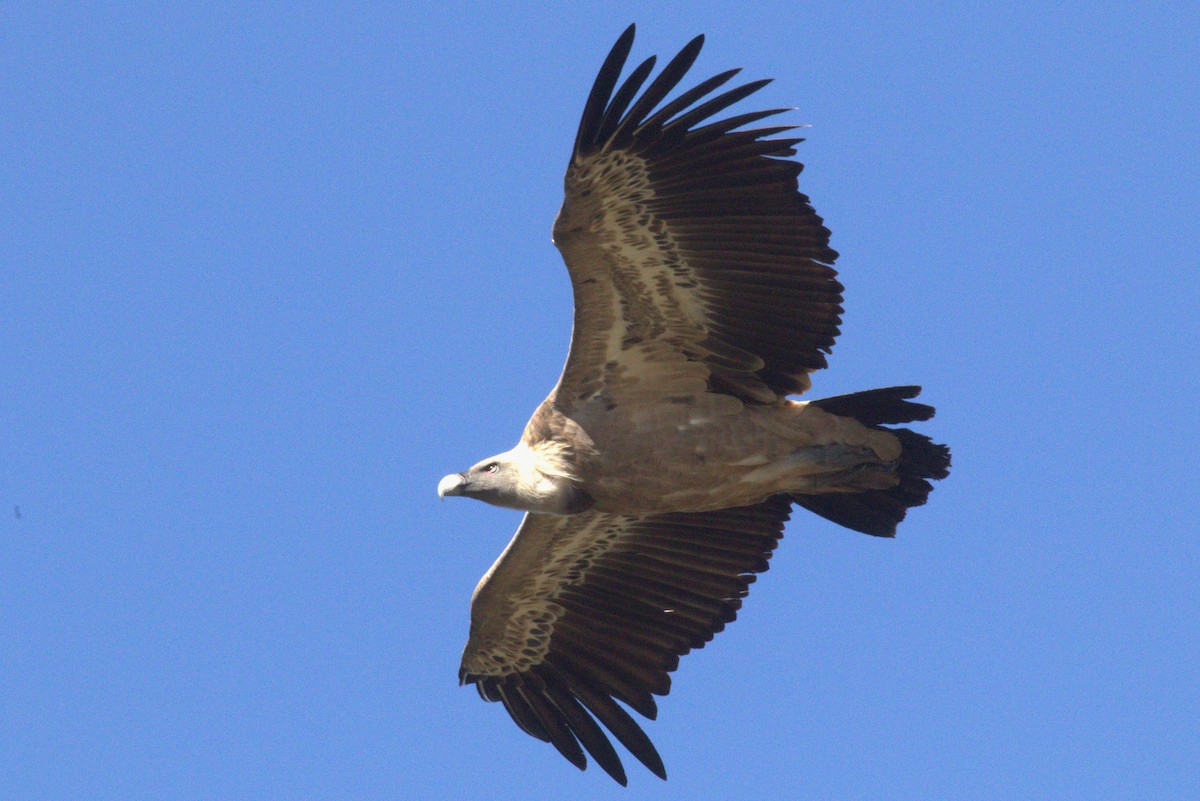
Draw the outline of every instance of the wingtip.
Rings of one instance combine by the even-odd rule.
[[[616,782],[623,787],[628,787],[628,780],[623,768],[618,761],[612,770],[609,766],[601,764],[602,769]]]

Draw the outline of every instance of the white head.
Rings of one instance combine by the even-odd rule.
[[[585,510],[593,504],[592,498],[569,476],[557,470],[552,470],[539,453],[522,443],[511,450],[481,461],[467,470],[445,476],[438,484],[438,497],[455,496],[471,497],[497,506],[547,514],[574,514]]]

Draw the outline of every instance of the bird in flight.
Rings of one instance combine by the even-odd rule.
[[[889,387],[805,402],[788,399],[809,389],[811,372],[823,368],[839,330],[843,287],[836,281],[828,230],[798,187],[792,126],[748,127],[787,108],[717,116],[769,82],[755,81],[716,94],[739,70],[724,71],[665,101],[695,61],[704,39],[697,36],[652,79],[655,58],[640,63],[617,85],[635,38],[632,24],[608,53],[585,104],[565,178],[565,198],[552,230],[574,286],[574,323],[568,357],[558,384],[534,412],[516,447],[439,481],[438,496],[463,496],[527,512],[517,533],[475,589],[460,677],[489,701],[500,701],[521,730],[553,746],[581,770],[590,756],[621,785],[627,778],[609,734],[658,777],[667,778],[661,757],[627,708],[651,720],[682,654],[701,647],[734,618],[756,574],[765,570],[794,504],[856,531],[890,538],[910,507],[925,503],[933,480],[948,475],[950,449],[899,425],[932,418],[934,408],[914,402],[919,386]]]

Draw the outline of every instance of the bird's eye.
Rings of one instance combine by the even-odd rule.
[[[498,470],[498,463],[491,463],[483,467],[482,472],[489,473],[496,473]]]

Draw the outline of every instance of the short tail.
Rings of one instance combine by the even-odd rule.
[[[950,454],[948,446],[935,443],[928,437],[903,428],[883,428],[888,424],[899,424],[930,419],[935,413],[934,407],[910,401],[921,392],[919,386],[902,386],[867,391],[812,401],[812,405],[837,415],[851,417],[866,425],[888,431],[900,439],[902,451],[897,467],[900,480],[897,486],[884,490],[871,490],[855,493],[834,493],[811,495],[796,494],[791,497],[795,503],[842,526],[871,535],[890,537],[895,536],[897,524],[904,519],[908,509],[925,503],[932,488],[930,481],[944,478],[949,474]]]

